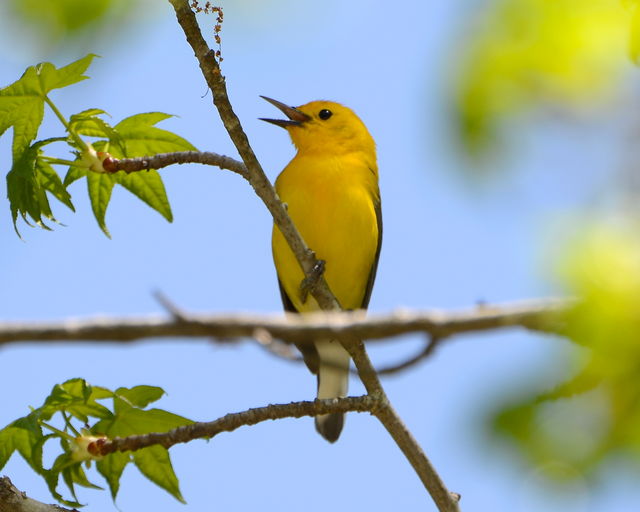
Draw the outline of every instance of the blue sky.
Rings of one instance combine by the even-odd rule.
[[[464,22],[479,2],[341,2],[328,0],[321,5],[297,2],[224,2],[223,64],[231,99],[267,175],[273,180],[294,154],[285,132],[256,119],[275,115],[274,108],[259,98],[260,93],[296,105],[319,98],[342,102],[357,111],[377,141],[385,228],[383,248],[370,310],[382,312],[400,307],[447,308],[471,306],[478,301],[507,301],[558,293],[549,275],[549,256],[560,242],[557,227],[573,209],[590,202],[616,163],[615,142],[595,124],[579,127],[542,121],[516,135],[517,150],[503,160],[490,183],[467,179],[465,163],[451,137],[446,78]],[[40,320],[92,315],[144,314],[162,311],[150,292],[159,289],[188,311],[280,311],[280,301],[270,254],[271,221],[265,208],[242,179],[229,172],[201,166],[181,166],[162,170],[175,218],[171,225],[124,190],[115,191],[106,219],[114,239],[105,238],[92,217],[83,181],[71,187],[78,214],[55,205],[62,225],[49,232],[22,227],[24,242],[15,237],[6,201],[0,223],[1,264],[0,320]],[[483,414],[508,393],[544,375],[549,383],[565,364],[567,341],[514,331],[449,339],[427,363],[384,381],[391,399],[451,490],[462,493],[464,510],[521,511],[623,511],[640,500],[629,472],[612,471],[595,485],[580,479],[560,494],[540,485],[540,469],[527,467],[505,446],[488,442],[483,433]],[[123,511],[160,508],[166,510],[232,509],[327,510],[320,496],[332,501],[332,509],[436,510],[416,476],[381,426],[369,415],[349,415],[341,440],[330,446],[315,433],[311,419],[270,422],[171,450],[187,508],[148,482],[132,468],[126,471],[117,505]],[[78,376],[103,386],[161,385],[168,393],[159,406],[202,422],[254,406],[313,398],[316,380],[301,366],[275,359],[250,341],[221,346],[206,340],[149,340],[133,345],[75,343],[10,345],[0,348],[0,425],[26,413],[28,405],[39,405],[54,384]],[[100,41],[62,57],[13,50],[5,41],[0,48],[0,85],[16,80],[28,65],[50,58],[59,66],[90,52],[101,54],[88,71],[92,78],[53,96],[67,115],[94,106],[109,111],[114,122],[137,112],[162,111],[178,115],[161,125],[187,138],[199,149],[237,155],[217,117],[198,67],[167,2],[134,22],[132,29],[114,41]],[[17,456],[1,471],[33,497],[50,502],[45,486]],[[398,361],[421,345],[420,337],[405,337],[372,350],[376,363]],[[80,498],[93,512],[115,510],[107,492],[81,491]],[[8,166],[9,137],[0,138],[0,159]],[[41,135],[48,136],[60,127],[47,122]],[[363,388],[352,380],[351,391],[358,394]],[[201,19],[211,28],[213,17]]]

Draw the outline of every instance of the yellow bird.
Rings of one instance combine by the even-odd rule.
[[[315,101],[296,108],[263,96],[287,116],[288,120],[262,119],[287,130],[298,152],[277,178],[275,186],[280,199],[287,205],[288,213],[307,244],[325,264],[325,279],[344,310],[367,308],[376,274],[382,239],[382,220],[375,143],[364,124],[351,109],[335,102]],[[350,358],[338,340],[324,339],[298,346],[310,371],[318,376],[317,395],[320,400],[347,396]],[[274,226],[272,237],[272,250],[284,307],[287,311],[303,313],[321,309],[312,296],[303,297],[300,291],[304,274],[278,227]],[[316,430],[328,441],[336,442],[345,423],[343,414],[330,414],[315,417]]]

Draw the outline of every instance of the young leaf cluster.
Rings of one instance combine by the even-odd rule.
[[[132,454],[117,452],[102,457],[91,454],[90,444],[103,439],[167,431],[193,422],[185,418],[160,409],[147,409],[148,405],[158,400],[165,393],[161,388],[150,386],[136,386],[132,388],[120,388],[114,391],[98,386],[92,386],[82,379],[76,378],[54,386],[51,393],[40,407],[32,409],[28,415],[14,421],[0,431],[0,469],[5,465],[14,452],[19,453],[35,472],[43,477],[56,500],[68,506],[77,507],[82,505],[77,501],[76,486],[101,489],[87,478],[85,471],[95,460],[97,469],[107,482],[114,500],[118,492],[122,474],[128,463],[133,463],[145,476],[179,500],[184,501],[180,492],[177,478],[173,470],[168,450],[157,445],[141,449]],[[43,451],[50,441],[59,441],[60,452],[50,469],[43,466]],[[73,499],[65,499],[57,489],[61,476]],[[112,400],[111,409],[101,402]]]
[[[74,211],[74,207],[68,187],[79,178],[86,178],[92,209],[98,223],[105,234],[109,235],[105,220],[106,212],[114,186],[118,184],[131,192],[171,222],[172,214],[162,179],[155,169],[128,175],[124,172],[108,173],[101,164],[107,157],[120,158],[150,155],[163,152],[196,150],[191,144],[180,136],[154,126],[171,115],[156,112],[133,115],[112,126],[103,118],[107,112],[93,107],[66,118],[50,98],[51,91],[72,85],[87,78],[84,74],[95,55],[87,56],[59,69],[49,62],[28,68],[19,80],[0,90],[0,136],[9,129],[13,130],[12,163],[7,179],[7,190],[13,222],[17,232],[17,221],[20,216],[28,225],[34,224],[50,230],[44,220],[56,221],[49,202],[50,195]],[[63,125],[64,133],[60,136],[37,140],[38,132],[44,118],[45,104]],[[66,144],[72,156],[68,160],[47,156],[44,151],[53,143]],[[65,178],[61,178],[53,166],[63,166],[68,168]]]

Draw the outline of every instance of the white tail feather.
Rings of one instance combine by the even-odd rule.
[[[350,357],[348,353],[342,346],[338,340],[322,340],[315,342],[319,357],[318,388],[317,398],[321,399],[326,399],[343,397],[347,396],[348,388]],[[342,425],[342,420],[336,423],[335,414],[321,415],[316,417],[316,426],[319,432],[332,442],[336,440]],[[332,422],[334,427],[330,426],[328,422]],[[333,435],[328,433],[333,431]],[[339,429],[335,432],[336,427]]]
[[[349,371],[350,357],[348,353],[342,346],[338,340],[322,340],[316,342],[316,346],[319,356],[318,398],[322,399],[343,397],[347,395]]]

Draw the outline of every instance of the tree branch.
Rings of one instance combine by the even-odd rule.
[[[322,276],[318,278],[314,271],[319,265],[314,253],[308,248],[291,220],[261,167],[235,114],[229,101],[224,78],[221,73],[215,52],[209,49],[201,33],[194,14],[191,10],[187,0],[169,0],[174,7],[178,21],[184,32],[188,42],[193,49],[205,79],[213,94],[213,100],[224,125],[247,168],[249,182],[271,213],[278,228],[291,248],[304,273],[309,290],[322,310],[339,310],[341,307]],[[401,448],[422,480],[440,510],[445,511],[454,511],[458,509],[456,500],[452,497],[418,445],[390,405],[361,341],[352,336],[338,336],[341,341],[350,354],[368,393],[377,396],[379,401],[376,415],[382,422]]]
[[[321,312],[305,315],[213,315],[180,313],[180,317],[153,315],[138,317],[99,317],[46,322],[0,322],[0,344],[20,342],[80,341],[130,342],[147,338],[208,337],[230,340],[241,338],[255,338],[262,339],[266,336],[284,341],[301,343],[319,338],[352,336],[370,340],[378,340],[410,333],[424,333],[441,340],[454,335],[514,327],[520,327],[544,333],[562,333],[565,321],[564,317],[575,301],[558,299],[538,299],[509,304],[486,305],[455,311],[403,311],[365,316],[363,312]]]
[[[265,204],[295,255],[305,275],[311,277],[318,264],[313,251],[309,249],[295,226],[287,214],[284,206],[276,194],[250,145],[247,137],[229,101],[225,80],[215,56],[215,52],[209,48],[200,31],[196,18],[189,5],[188,0],[169,0],[175,10],[178,22],[184,31],[187,41],[193,49],[204,77],[213,94],[213,100],[224,125],[241,157],[248,171],[246,178],[258,196]],[[339,309],[339,305],[330,290],[324,278],[314,281],[310,291],[323,309]]]
[[[177,428],[165,433],[152,433],[121,438],[117,437],[103,442],[91,442],[87,450],[95,455],[105,455],[118,451],[132,451],[158,444],[168,449],[175,444],[189,442],[196,439],[211,438],[223,432],[231,432],[242,426],[250,426],[269,420],[274,420],[286,418],[300,418],[306,416],[315,416],[320,414],[354,412],[369,412],[377,406],[374,397],[366,396],[352,397],[336,399],[294,402],[287,404],[275,404],[246,410],[242,412],[229,414],[210,422],[198,422]]]
[[[112,158],[108,164],[103,164],[107,172],[112,173],[119,171],[124,171],[130,173],[152,169],[159,169],[174,164],[197,163],[207,165],[216,166],[222,169],[230,170],[242,176],[247,179],[247,170],[244,164],[232,158],[212,152],[185,151],[181,152],[165,153],[148,156],[132,158],[118,159]]]
[[[440,338],[430,337],[421,351],[399,363],[377,369],[378,375],[389,375],[401,372],[417,364],[431,355],[440,341]]]
[[[4,476],[0,478],[0,512],[75,512],[71,510],[57,505],[52,505],[43,503],[28,497],[25,493],[16,488],[8,477]]]

